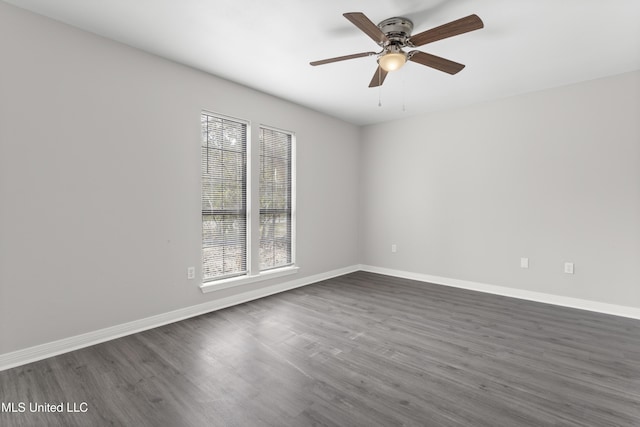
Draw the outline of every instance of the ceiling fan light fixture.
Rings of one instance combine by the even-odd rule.
[[[363,52],[311,62],[310,65],[314,66],[369,56],[376,56],[378,64],[373,77],[369,85],[370,88],[381,86],[388,73],[402,68],[407,61],[409,61],[453,75],[461,71],[466,66],[456,62],[417,50],[412,50],[407,53],[401,49],[406,48],[413,48],[483,28],[484,24],[478,16],[473,14],[413,35],[413,22],[406,17],[394,17],[386,19],[376,25],[364,14],[360,12],[349,12],[342,15],[383,49],[379,52]]]
[[[400,49],[395,46],[377,60],[382,69],[388,72],[394,71],[400,69],[406,62],[407,58],[407,54]]]

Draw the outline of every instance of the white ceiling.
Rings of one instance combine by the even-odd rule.
[[[419,113],[450,108],[640,69],[640,0],[439,0],[335,0],[313,1],[285,0],[5,0],[10,3],[83,29],[340,118],[356,124],[381,122]],[[363,12],[375,23],[393,16],[404,16],[414,21],[414,34],[474,13],[484,21],[486,28],[422,46],[421,50],[465,64],[467,68],[453,76],[413,63],[389,75],[381,89],[367,87],[376,68],[375,56],[311,67],[309,61],[355,53],[380,50],[376,44],[341,15],[345,12]]]

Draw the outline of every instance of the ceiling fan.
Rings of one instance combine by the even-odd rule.
[[[382,85],[388,73],[400,68],[408,61],[415,62],[453,75],[462,70],[465,65],[440,57],[416,50],[405,52],[402,48],[411,48],[420,46],[443,39],[479,29],[484,27],[482,20],[474,14],[422,32],[412,36],[413,24],[411,20],[403,17],[395,17],[384,20],[376,25],[361,12],[343,13],[346,18],[378,44],[383,49],[379,52],[365,52],[310,62],[312,66],[369,56],[377,56],[378,67],[368,87],[376,87]]]

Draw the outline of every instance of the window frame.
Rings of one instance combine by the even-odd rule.
[[[246,276],[250,269],[251,261],[250,257],[251,251],[251,242],[250,189],[251,182],[249,178],[250,168],[250,161],[251,123],[246,120],[221,114],[206,110],[201,110],[201,127],[202,125],[202,116],[206,115],[220,120],[238,123],[245,127],[244,156],[244,160],[243,179],[242,183],[244,196],[244,208],[236,212],[236,215],[243,212],[245,222],[244,257],[245,267],[244,271],[234,272],[211,278],[205,280],[204,275],[204,233],[201,231],[201,256],[202,254],[201,265],[202,270],[200,276],[203,283],[209,283],[227,279]],[[234,215],[231,210],[220,209],[217,215]],[[200,198],[201,202],[201,207],[204,197],[204,186],[202,181],[200,183],[201,194]],[[202,213],[201,220],[201,227],[204,228],[204,221],[205,211],[201,208]],[[202,157],[200,159],[200,175],[202,180]],[[209,215],[216,216],[213,208]],[[200,144],[203,144],[201,139]]]
[[[295,250],[296,232],[296,217],[295,213],[296,199],[296,181],[295,173],[296,169],[295,165],[296,153],[296,136],[294,132],[262,124],[258,128],[259,134],[262,129],[285,134],[290,137],[289,167],[289,182],[290,186],[289,191],[289,210],[284,212],[289,213],[290,219],[288,226],[289,228],[290,243],[290,261],[285,265],[276,266],[259,270],[263,273],[296,265]],[[257,206],[259,219],[264,211],[261,206]],[[261,147],[259,147],[259,156],[262,155]],[[260,204],[260,195],[259,193],[258,205]],[[271,209],[277,212],[278,209]],[[258,245],[260,244],[258,238]]]
[[[202,115],[206,114],[219,118],[245,123],[247,136],[246,151],[245,183],[246,193],[246,272],[228,277],[224,276],[203,281],[203,271],[200,272],[201,283],[199,287],[203,293],[208,293],[257,282],[295,274],[299,271],[296,261],[296,231],[297,227],[296,214],[296,194],[297,188],[296,169],[297,157],[295,132],[261,124],[255,125],[249,120],[218,113],[212,110],[202,108],[200,112],[199,126],[202,127]],[[291,263],[285,266],[272,268],[267,270],[260,270],[259,253],[260,235],[259,237],[260,209],[259,203],[260,155],[259,132],[260,128],[270,129],[291,135]],[[204,267],[203,248],[203,234],[201,230],[200,251],[201,255],[200,270]],[[200,178],[200,209],[202,212],[203,188],[202,178]],[[202,168],[202,153],[199,167]],[[200,177],[202,176],[202,170],[200,169]],[[201,215],[201,229],[203,224]],[[258,153],[257,157],[252,153]],[[200,139],[199,144],[203,144]]]

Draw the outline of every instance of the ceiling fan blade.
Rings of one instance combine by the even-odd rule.
[[[366,34],[377,43],[381,45],[388,40],[387,36],[380,29],[377,25],[376,25],[368,18],[362,13],[358,12],[354,12],[350,13],[344,13],[343,16],[350,21],[362,31]]]
[[[352,59],[368,56],[375,55],[377,54],[374,52],[364,52],[360,53],[331,58],[327,59],[310,62],[310,65],[315,66],[335,62]]]
[[[379,66],[378,67],[369,85],[370,88],[375,87],[381,86],[383,83],[388,73],[388,72],[383,69]]]
[[[464,69],[465,65],[443,58],[430,54],[419,51],[413,51],[409,53],[409,60],[453,75]]]
[[[417,47],[429,43],[468,32],[485,27],[482,21],[477,15],[473,14],[468,16],[431,29],[412,36],[409,38],[408,42]]]

